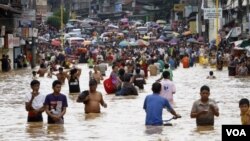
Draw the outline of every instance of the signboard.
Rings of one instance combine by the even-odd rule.
[[[13,34],[8,34],[7,38],[8,36],[8,48],[13,48]]]
[[[4,44],[4,38],[0,38],[0,48],[3,48]]]
[[[22,32],[22,37],[27,38],[29,37],[29,28],[21,28]]]
[[[5,28],[7,27],[3,26],[1,28],[1,36],[4,36],[5,34]]]
[[[184,11],[185,5],[186,4],[174,4],[174,11],[176,12],[180,12]]]
[[[40,5],[47,6],[47,1],[45,0],[36,0],[36,5]]]
[[[20,46],[20,38],[18,37],[13,37],[13,46],[16,47]]]
[[[238,37],[241,33],[241,27],[234,27],[232,30],[232,32],[230,36],[231,37]]]
[[[32,37],[33,35],[33,28],[29,28],[29,37]]]
[[[33,29],[33,37],[38,37],[38,29],[34,28]]]
[[[36,19],[36,11],[34,10],[27,10],[23,11],[23,12],[21,16],[21,19],[24,20],[35,21]]]
[[[222,18],[222,8],[218,8],[218,13],[215,12],[217,11],[216,8],[204,8],[204,19],[216,19],[217,18],[217,14],[218,14],[218,18]]]

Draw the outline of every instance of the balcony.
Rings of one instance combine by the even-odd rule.
[[[0,4],[8,5],[9,1],[10,0],[0,0]]]
[[[11,5],[12,7],[17,9],[20,10],[22,9],[21,0],[9,0],[11,1]]]

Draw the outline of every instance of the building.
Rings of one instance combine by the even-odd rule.
[[[16,33],[19,22],[20,17],[22,12],[22,5],[21,0],[0,0],[0,28],[1,32],[0,39],[0,56],[1,58],[3,54],[8,55],[12,63],[12,67],[11,65],[12,69],[13,67],[15,55],[15,46],[17,46],[16,40],[18,43],[18,41],[16,37],[17,36]],[[0,66],[0,71],[1,69],[1,64]],[[15,38],[14,40],[12,39]]]
[[[43,0],[37,0],[36,3],[36,20],[37,24],[41,23],[46,21],[48,14],[47,16],[48,12],[48,5],[47,1]]]
[[[91,4],[91,0],[73,0],[71,1],[71,5],[70,9],[71,13],[74,13],[78,16],[83,17],[87,17],[89,15],[90,11],[89,9]]]

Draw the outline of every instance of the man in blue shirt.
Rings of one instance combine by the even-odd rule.
[[[179,118],[181,116],[177,114],[176,113],[167,100],[159,95],[161,90],[161,84],[157,82],[156,82],[152,85],[152,89],[153,93],[152,95],[148,95],[145,99],[144,103],[143,108],[146,112],[146,123],[144,124],[149,125],[158,126],[163,125],[162,114],[163,109],[166,107],[172,115],[173,115],[177,118]]]

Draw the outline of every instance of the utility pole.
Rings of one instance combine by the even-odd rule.
[[[64,17],[63,19],[64,15],[64,0],[61,0],[60,10],[61,14],[61,18],[60,16],[61,22],[61,47],[63,52],[64,48],[64,37],[63,32],[64,24],[63,20],[64,22]]]
[[[195,1],[197,2],[198,8],[198,32],[199,36],[202,36],[202,16],[201,3],[203,1],[200,0]]]
[[[35,68],[36,66],[36,54],[37,50],[36,43],[36,36],[35,38],[32,34],[32,47],[31,51],[32,53],[31,68]],[[35,18],[36,16],[36,0],[32,0],[32,5],[30,5],[32,10],[35,10]],[[36,28],[36,20],[34,21],[32,21],[32,28]]]
[[[238,8],[237,15],[238,23],[241,28],[241,32],[242,30],[242,1],[244,0],[238,0]]]
[[[216,37],[216,45],[218,49],[219,41],[218,33],[219,29],[219,14],[218,10],[219,6],[219,0],[216,0],[216,35],[215,33]]]
[[[247,5],[246,8],[247,14],[246,18],[247,16],[246,20],[248,24],[248,34],[250,32],[249,25],[250,20],[249,19],[249,11],[250,13],[249,8],[249,0],[247,0]]]
[[[89,6],[88,4],[89,9],[89,13],[88,17],[91,17],[92,16],[91,12],[92,14],[91,9],[91,0],[88,0],[88,2]]]

